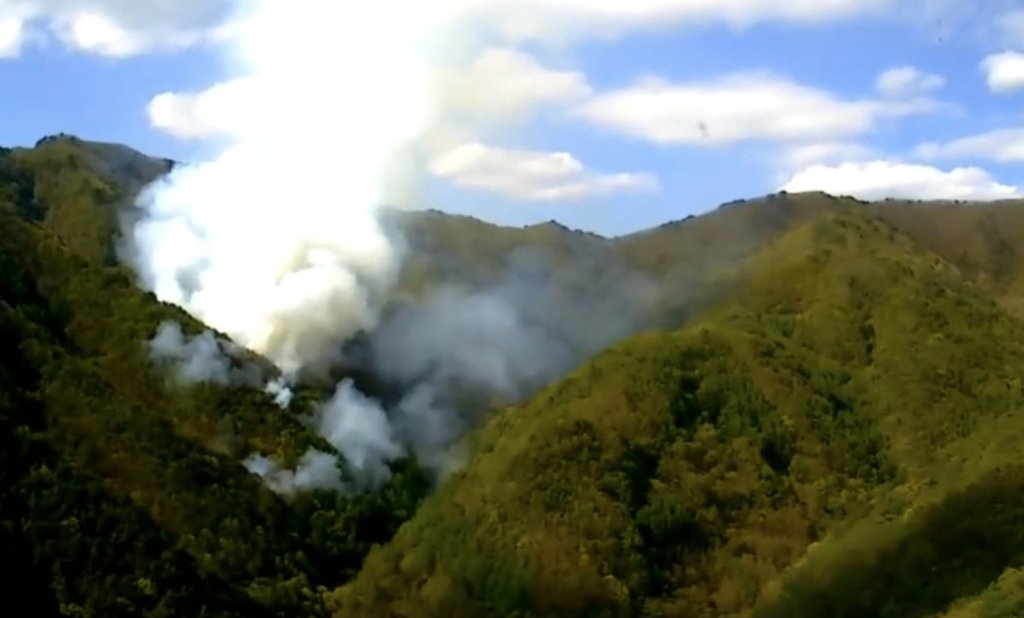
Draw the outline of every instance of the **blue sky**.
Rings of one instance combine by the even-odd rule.
[[[523,32],[503,32],[507,21],[488,16],[484,8],[465,20],[479,35],[446,70],[452,92],[443,92],[446,113],[418,166],[422,180],[412,202],[513,225],[556,219],[570,226],[608,234],[624,233],[708,210],[723,202],[782,189],[819,189],[869,198],[888,197],[995,199],[1024,193],[1024,3],[993,0],[966,4],[943,0],[792,1],[725,0],[720,11],[708,0],[559,1],[538,5],[522,0],[501,0],[502,9],[543,25]],[[0,116],[0,145],[29,145],[43,135],[64,131],[90,139],[121,142],[151,154],[189,160],[210,157],[217,121],[195,103],[207,88],[234,77],[225,56],[232,37],[215,35],[227,24],[227,2],[0,0]],[[169,101],[167,117],[155,117],[149,102],[164,92],[194,94]],[[320,82],[344,78],[319,73]]]

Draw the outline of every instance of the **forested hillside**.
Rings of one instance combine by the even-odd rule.
[[[340,616],[602,615],[707,616],[926,616],[962,596],[978,594],[1024,557],[1017,540],[1021,503],[1012,481],[1024,431],[1022,419],[1024,350],[1021,327],[947,263],[921,251],[889,225],[861,213],[822,218],[780,238],[755,258],[743,292],[704,318],[673,334],[651,334],[624,341],[520,407],[501,411],[478,436],[473,463],[427,501],[389,546],[373,552],[358,579],[333,597]],[[999,450],[985,449],[998,438]]]
[[[321,490],[278,496],[241,463],[252,453],[267,454],[290,466],[310,447],[337,453],[301,416],[331,392],[323,383],[300,385],[292,408],[281,410],[259,385],[277,370],[254,354],[239,352],[233,362],[260,377],[252,385],[184,384],[147,352],[147,343],[169,319],[198,334],[207,327],[138,289],[134,273],[119,261],[118,222],[132,215],[134,194],[173,165],[121,147],[62,136],[28,149],[0,150],[0,547],[13,578],[3,580],[9,595],[43,616],[823,616],[1015,616],[1024,611],[1024,495],[1020,465],[1024,440],[1024,327],[1019,321],[1024,288],[1024,202],[980,204],[886,202],[869,204],[820,194],[774,195],[610,240],[550,223],[516,229],[436,212],[394,213],[408,249],[396,300],[414,302],[439,286],[487,287],[529,254],[584,300],[605,294],[646,295],[633,333],[520,403],[493,410],[467,437],[465,466],[436,487],[414,460],[399,461],[382,490],[358,494]],[[559,314],[553,325],[576,330],[595,316]]]
[[[181,311],[137,290],[129,270],[120,265],[103,265],[114,236],[79,235],[70,221],[91,221],[94,211],[113,219],[118,190],[79,193],[87,184],[98,188],[117,179],[97,174],[89,147],[63,140],[44,144],[34,151],[0,154],[0,328],[4,358],[1,372],[4,470],[0,487],[0,528],[17,552],[4,555],[14,572],[26,573],[35,589],[49,592],[24,598],[65,615],[113,616],[278,615],[320,615],[317,587],[338,585],[353,574],[372,543],[386,540],[427,489],[414,464],[407,464],[381,493],[352,498],[329,492],[305,494],[286,503],[239,463],[252,452],[273,453],[288,463],[301,455],[309,444],[331,449],[293,414],[282,412],[261,390],[201,384],[184,388],[151,360],[144,346],[164,320],[173,319],[195,333],[202,328]],[[273,370],[255,357],[240,361]],[[26,588],[7,581],[18,597]],[[63,201],[63,190],[76,199]]]

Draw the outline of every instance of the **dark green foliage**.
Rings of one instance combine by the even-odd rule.
[[[35,201],[35,180],[29,168],[20,164],[15,158],[10,150],[0,148],[0,203],[14,208],[21,215],[29,219],[38,221],[42,219],[44,213],[40,205]]]
[[[821,556],[813,555],[809,563],[789,577],[781,598],[756,612],[756,618],[801,616],[842,618],[860,616],[876,616],[880,618],[911,618],[928,616],[945,608],[957,599],[979,594],[1007,568],[1024,564],[1024,468],[1015,466],[991,472],[966,489],[954,492],[910,517],[907,521],[866,527],[849,540],[823,551]]]

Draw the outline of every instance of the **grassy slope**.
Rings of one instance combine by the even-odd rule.
[[[499,413],[476,437],[476,455],[469,467],[428,500],[390,545],[372,553],[359,577],[334,595],[338,616],[615,615],[713,616],[749,614],[755,606],[762,615],[914,615],[941,610],[960,594],[980,594],[1018,555],[995,552],[986,566],[959,546],[942,544],[928,518],[957,513],[950,491],[964,488],[989,501],[988,476],[1017,459],[1017,451],[987,452],[978,446],[994,434],[1019,444],[1024,427],[1017,414],[1024,401],[1018,377],[1024,369],[1024,344],[1020,326],[945,261],[917,250],[912,242],[879,221],[855,213],[811,223],[775,242],[755,260],[747,292],[696,324],[674,334],[649,334],[622,342],[520,408]],[[902,562],[870,560],[892,554],[911,537],[935,541],[937,553]],[[942,587],[916,588],[931,556],[950,561]],[[861,575],[871,593],[852,600],[841,580],[846,572]],[[864,548],[862,564],[827,559],[829,547]],[[814,568],[798,568],[812,544],[816,547]]]

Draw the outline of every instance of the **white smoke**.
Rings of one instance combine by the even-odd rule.
[[[273,398],[274,403],[283,409],[287,409],[290,405],[294,397],[294,393],[285,380],[279,377],[268,382],[265,388],[265,392]]]
[[[272,490],[278,493],[290,495],[301,491],[315,489],[328,489],[341,490],[345,489],[336,457],[331,454],[312,449],[302,456],[295,471],[284,469],[271,459],[261,455],[250,456],[242,463],[248,471],[262,478]]]
[[[169,321],[161,324],[154,338],[147,343],[151,357],[158,362],[169,362],[173,367],[174,374],[180,383],[187,385],[206,383],[224,386],[259,383],[260,377],[258,369],[238,361],[240,350],[236,344],[216,337],[212,332],[206,331],[194,336],[186,336],[178,322]]]
[[[428,45],[449,13],[437,4],[389,0],[357,4],[305,0],[240,2],[229,59],[236,76],[204,92],[158,95],[148,109],[154,124],[185,138],[217,138],[224,146],[215,157],[195,165],[182,165],[143,192],[137,202],[140,212],[128,225],[124,252],[148,289],[274,362],[284,374],[264,387],[279,407],[288,407],[294,395],[289,384],[304,370],[324,370],[338,358],[341,344],[355,333],[373,329],[398,273],[401,245],[378,224],[379,211],[395,193],[386,188],[415,186],[401,175],[412,167],[409,145],[430,126],[433,117]],[[374,487],[388,477],[386,462],[402,455],[382,408],[345,381],[315,415],[314,426],[342,452],[357,483]],[[280,491],[306,487],[341,487],[342,483],[331,454],[309,451],[291,472],[257,455],[246,464]],[[180,361],[182,375],[226,384],[231,378],[208,337],[187,343],[170,330],[158,337],[158,348]]]
[[[379,377],[404,394],[389,412],[393,435],[416,452],[420,463],[442,475],[460,453],[451,451],[463,433],[479,421],[479,414],[497,405],[515,403],[574,368],[579,362],[615,341],[642,328],[657,296],[657,287],[644,276],[620,267],[613,255],[582,248],[572,252],[572,268],[558,272],[544,253],[523,249],[511,255],[505,272],[494,281],[478,287],[442,285],[421,301],[400,307],[385,318],[380,327],[368,335],[365,361]]]
[[[358,333],[373,333],[369,363],[404,394],[387,405],[361,395],[350,380],[340,383],[331,399],[317,408],[309,422],[347,461],[339,468],[333,454],[310,449],[291,471],[257,453],[244,464],[282,494],[312,488],[356,490],[379,487],[390,475],[388,464],[410,446],[427,466],[443,473],[452,463],[458,436],[475,421],[472,412],[497,401],[512,401],[570,368],[580,357],[624,332],[628,312],[605,313],[558,296],[550,283],[539,289],[517,276],[489,290],[444,289],[425,303],[390,316],[384,329],[378,323],[398,276],[402,244],[380,224],[381,208],[417,186],[418,148],[439,148],[457,130],[449,124],[464,114],[442,108],[460,97],[439,96],[433,86],[445,83],[440,64],[487,42],[468,37],[464,47],[452,33],[476,19],[505,23],[478,0],[334,2],[319,0],[241,0],[229,61],[236,76],[200,93],[163,93],[152,100],[149,111],[154,124],[183,138],[214,138],[224,147],[205,163],[179,166],[140,195],[137,216],[126,225],[124,253],[148,289],[274,362],[284,374],[264,386],[267,394],[283,409],[292,403],[291,385],[306,371],[324,371],[340,359],[342,344]],[[207,340],[178,356],[193,374],[221,377],[219,364],[210,366]],[[559,326],[592,325],[590,330],[554,336]],[[597,315],[610,318],[614,328],[596,324]]]
[[[288,494],[310,489],[336,489],[354,492],[377,489],[391,477],[388,463],[401,457],[404,451],[401,445],[395,440],[388,416],[379,402],[365,396],[357,390],[351,380],[344,380],[337,386],[334,396],[319,408],[309,422],[335,449],[344,454],[347,465],[344,476],[333,455],[311,448],[301,457],[295,470],[282,469],[277,463],[262,455],[251,455],[243,464],[253,473],[262,477],[275,492]]]
[[[385,0],[370,5],[301,0],[275,2],[263,0],[239,18],[231,59],[240,74],[204,93],[160,95],[149,108],[155,121],[189,123],[176,115],[190,108],[197,135],[209,135],[211,125],[228,144],[208,162],[180,166],[141,195],[138,204],[144,214],[128,233],[126,252],[149,289],[275,362],[287,375],[334,361],[338,344],[359,330],[372,328],[398,270],[398,244],[378,225],[378,212],[387,196],[384,183],[395,179],[390,164],[430,123],[430,74],[422,54],[433,10],[427,4]]]

